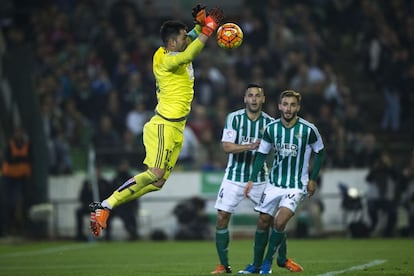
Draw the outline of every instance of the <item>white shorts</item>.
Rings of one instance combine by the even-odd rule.
[[[235,182],[227,180],[228,179],[223,179],[216,199],[215,208],[229,213],[234,213],[237,207],[244,198],[245,200],[244,191],[246,183]],[[260,183],[255,183],[250,191],[248,200],[249,198],[255,205],[259,202],[267,182],[262,182]]]
[[[265,189],[258,205],[254,209],[256,211],[268,214],[274,216],[278,208],[283,206],[289,209],[294,213],[300,204],[304,199],[307,194],[306,186],[304,189],[289,189],[277,187],[267,183]]]

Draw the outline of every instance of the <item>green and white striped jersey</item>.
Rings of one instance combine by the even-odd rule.
[[[269,174],[269,182],[276,186],[286,188],[297,188],[302,189],[304,185],[307,185],[309,178],[309,162],[312,151],[317,153],[325,147],[320,134],[315,125],[299,117],[295,125],[290,128],[286,128],[282,123],[280,118],[267,125],[258,151],[264,154],[268,154],[273,147],[275,151],[273,164]]]
[[[271,116],[264,112],[262,112],[259,118],[255,121],[250,120],[245,109],[242,109],[232,112],[227,115],[221,142],[229,142],[239,144],[248,144],[252,143],[258,139],[262,139],[263,133],[265,126],[274,120]],[[255,150],[234,154],[230,152],[224,178],[232,181],[239,182],[244,185],[248,181],[253,169],[254,158],[257,150]],[[258,175],[258,182],[262,182],[266,180],[266,170],[265,165]]]

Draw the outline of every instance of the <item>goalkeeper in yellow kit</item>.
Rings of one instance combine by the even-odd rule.
[[[147,193],[160,190],[168,178],[175,165],[183,144],[183,133],[194,95],[194,75],[192,60],[200,53],[208,39],[216,30],[224,16],[222,10],[214,7],[207,15],[205,7],[197,5],[192,12],[196,27],[187,33],[186,25],[179,21],[167,21],[162,24],[160,32],[163,44],[155,53],[153,57],[153,70],[156,82],[157,103],[154,115],[149,122],[145,124],[143,131],[143,140],[146,152],[144,163],[147,167],[147,170],[135,176],[124,183],[107,198],[101,202],[93,202],[89,205],[91,210],[90,229],[95,237],[99,237],[101,230],[106,228],[106,222],[112,209],[119,205],[138,198]]]

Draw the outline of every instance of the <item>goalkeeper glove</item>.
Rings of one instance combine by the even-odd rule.
[[[206,6],[202,6],[199,4],[196,5],[196,6],[192,8],[192,13],[193,21],[194,23],[202,26],[205,25],[206,13]]]
[[[224,18],[224,13],[220,8],[214,7],[216,8],[211,9],[208,15],[205,19],[205,25],[202,25],[202,33],[207,36],[211,36],[212,35],[214,31],[216,31],[220,23]]]

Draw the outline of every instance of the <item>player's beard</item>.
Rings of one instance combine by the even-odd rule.
[[[288,117],[287,118],[286,113],[282,113],[283,118],[286,122],[290,123],[292,120],[296,118],[296,114],[297,114],[296,112],[292,112],[291,114],[290,112],[290,117]]]
[[[257,104],[255,106],[249,105],[247,107],[248,111],[255,114],[259,113],[261,110],[261,105]]]

